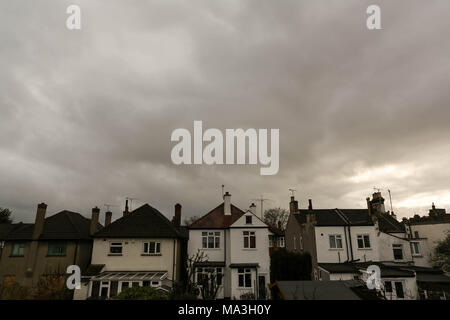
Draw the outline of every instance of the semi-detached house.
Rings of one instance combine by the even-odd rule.
[[[200,251],[204,253],[207,259],[194,264],[196,280],[200,283],[203,273],[216,273],[220,283],[220,287],[216,298],[237,299],[254,296],[259,299],[267,299],[267,289],[270,279],[269,234],[268,225],[261,220],[255,213],[255,206],[250,206],[251,210],[244,211],[231,204],[231,195],[227,192],[224,196],[224,202],[196,221],[189,226],[189,238],[188,251],[190,258]]]

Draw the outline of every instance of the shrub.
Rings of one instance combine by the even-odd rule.
[[[126,289],[116,296],[110,299],[117,300],[168,300],[168,295],[162,292],[151,287],[132,287]]]
[[[311,280],[312,265],[310,253],[296,253],[288,251],[284,248],[276,251],[271,255],[271,269],[270,274],[271,278],[271,282],[277,281],[302,280]]]

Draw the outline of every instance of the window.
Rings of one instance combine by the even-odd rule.
[[[278,240],[278,245],[276,245],[280,248],[284,248],[285,246],[285,238],[283,237],[279,237]]]
[[[109,282],[107,281],[101,281],[100,288],[100,297],[108,298],[107,297],[109,296]]]
[[[333,249],[342,249],[342,239],[341,235],[331,235],[329,236],[330,248]]]
[[[393,249],[394,259],[397,260],[402,260],[403,258],[403,252],[402,245],[400,244],[393,244]]]
[[[243,232],[244,240],[244,248],[256,248],[256,243],[255,232],[253,231],[245,231]]]
[[[65,256],[66,254],[66,243],[64,242],[49,242],[48,247],[48,255],[51,256]]]
[[[294,250],[298,249],[296,247],[296,236],[293,236],[293,244]]]
[[[146,254],[161,254],[161,243],[159,242],[144,242],[143,253]]]
[[[411,242],[411,251],[413,255],[420,255],[419,244],[418,242]]]
[[[251,273],[251,269],[238,268],[238,285],[239,287],[250,288],[252,287],[252,280]]]
[[[419,232],[418,231],[414,231],[415,238],[419,238]]]
[[[197,268],[197,284],[202,286],[204,282],[212,279],[213,278],[217,279],[216,280],[217,285],[222,285],[223,272],[222,268],[218,267],[219,268]]]
[[[220,248],[220,232],[202,232],[202,248]]]
[[[395,282],[395,286],[396,294],[397,298],[404,298],[404,296],[403,283],[401,282]]]
[[[385,292],[390,293],[392,293],[392,285],[391,281],[386,281],[384,282]]]
[[[23,243],[14,243],[12,246],[11,252],[10,256],[15,257],[22,257],[24,256],[24,252],[25,244]]]
[[[252,216],[246,216],[246,224],[252,224]]]
[[[269,248],[272,248],[273,246],[273,236],[271,235],[269,235]]]
[[[113,255],[122,255],[122,252],[123,246],[122,242],[111,242],[110,245],[109,253]]]
[[[357,235],[357,241],[359,250],[360,249],[365,249],[370,248],[370,240],[369,235]]]

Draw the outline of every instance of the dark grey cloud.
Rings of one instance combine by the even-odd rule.
[[[382,10],[382,30],[370,31],[365,28],[367,1],[249,1],[41,1],[35,6],[26,1],[8,0],[0,2],[0,205],[13,209],[17,220],[32,221],[37,202],[46,201],[51,212],[67,208],[89,214],[91,207],[111,203],[123,206],[125,196],[137,197],[134,206],[147,201],[171,217],[175,202],[183,204],[185,215],[203,214],[219,202],[222,183],[232,194],[234,203],[244,208],[262,194],[273,200],[267,206],[288,206],[288,188],[295,187],[302,207],[312,197],[315,207],[363,207],[374,185],[392,191],[395,209],[402,216],[424,212],[432,201],[450,210],[450,128],[449,123],[450,41],[446,35],[450,29],[448,1],[377,1]],[[275,176],[260,176],[258,166],[175,166],[170,162],[171,132],[178,127],[192,129],[194,120],[203,120],[204,128],[280,128],[280,172]],[[79,4],[82,11],[82,30],[70,31],[65,28],[65,9],[70,4]],[[114,207],[116,217],[122,208]]]

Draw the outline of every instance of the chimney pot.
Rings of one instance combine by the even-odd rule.
[[[175,214],[173,218],[173,222],[176,227],[179,227],[181,224],[181,211],[182,207],[181,204],[177,203],[176,205],[175,203]]]
[[[44,203],[40,203],[39,205],[38,203],[34,226],[32,238],[33,240],[37,240],[41,235],[43,231],[45,218],[47,206],[48,205]]]
[[[128,199],[126,199],[125,210],[123,212],[123,216],[124,216],[128,215],[129,211],[128,203]]]
[[[98,226],[99,220],[100,210],[98,207],[94,207],[92,210],[91,222],[90,227],[90,235],[92,235],[98,231]]]
[[[312,201],[312,199],[310,199],[308,200],[309,204],[308,209],[311,210],[313,210]]]
[[[231,194],[227,191],[224,196],[224,215],[231,215]]]
[[[299,201],[295,200],[294,196],[291,196],[291,200],[289,206],[290,209],[290,213],[298,213],[298,202]]]
[[[110,223],[111,225],[112,219],[112,213],[111,211],[107,211],[105,214],[105,227],[109,225]]]
[[[250,206],[250,210],[252,213],[252,214],[256,215],[256,206],[253,202]]]

